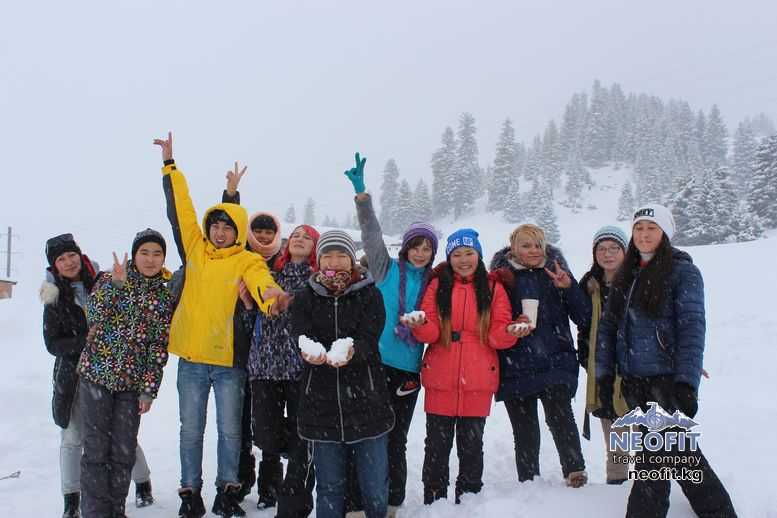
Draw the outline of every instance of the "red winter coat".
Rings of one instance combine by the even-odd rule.
[[[418,341],[430,344],[422,360],[421,379],[425,392],[425,412],[448,416],[471,416],[482,417],[489,416],[492,398],[499,385],[499,363],[495,349],[505,349],[514,346],[517,340],[506,332],[506,327],[511,320],[512,312],[509,300],[498,274],[492,273],[489,277],[489,284],[493,293],[489,331],[487,344],[480,343],[477,330],[477,305],[474,286],[471,277],[463,278],[455,274],[451,306],[452,331],[461,333],[460,341],[452,342],[448,350],[440,344],[440,325],[436,302],[439,279],[435,278],[431,281],[425,293],[420,309],[426,313],[426,323],[414,329],[413,334]]]

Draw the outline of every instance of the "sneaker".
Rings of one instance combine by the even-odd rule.
[[[182,502],[178,514],[178,518],[201,518],[207,513],[199,490],[196,491],[190,488],[179,489],[178,493]]]
[[[240,484],[226,484],[225,486],[217,488],[217,494],[212,507],[212,513],[226,518],[239,517],[245,517],[246,513],[238,504],[238,496],[240,489]]]
[[[570,487],[577,488],[584,486],[587,482],[587,473],[584,471],[577,471],[570,473],[566,480],[566,485]]]
[[[136,507],[143,507],[148,506],[154,503],[154,499],[152,494],[152,490],[150,481],[140,483],[136,483],[135,487],[136,487],[135,503]]]
[[[75,492],[73,493],[69,493],[64,495],[64,510],[62,518],[80,518],[80,492]]]

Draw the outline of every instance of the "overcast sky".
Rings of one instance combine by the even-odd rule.
[[[618,81],[626,90],[687,99],[694,109],[707,109],[716,101],[732,131],[742,118],[762,111],[777,120],[777,1],[469,1],[149,2],[0,0],[0,233],[10,224],[19,235],[17,268],[40,276],[45,238],[73,231],[85,250],[106,261],[111,249],[127,249],[135,231],[151,226],[169,233],[160,181],[160,152],[150,142],[172,130],[175,137],[175,158],[189,181],[198,212],[219,201],[226,170],[236,161],[250,166],[240,190],[249,212],[262,209],[281,214],[294,201],[299,217],[308,196],[316,198],[319,223],[326,213],[341,218],[352,206],[352,187],[342,175],[357,150],[367,157],[367,187],[377,190],[385,161],[393,157],[413,186],[419,177],[429,177],[429,159],[445,126],[456,126],[458,116],[466,110],[476,117],[482,166],[492,159],[494,143],[503,119],[512,117],[520,139],[527,142],[552,118],[558,119],[571,94],[588,89],[596,77],[607,86]]]

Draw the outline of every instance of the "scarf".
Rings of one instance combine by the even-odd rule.
[[[337,271],[330,270],[324,271],[320,271],[316,277],[315,281],[323,286],[332,294],[336,296],[341,294],[351,285],[360,280],[361,275],[357,269],[354,269],[350,271]]]

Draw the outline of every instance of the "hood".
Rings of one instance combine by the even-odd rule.
[[[340,296],[346,295],[355,292],[364,287],[374,283],[374,278],[369,270],[364,270],[361,272],[362,276],[360,281],[350,285]],[[315,272],[308,278],[308,283],[313,290],[317,295],[334,298],[334,295],[328,292],[326,288],[315,280],[315,279],[319,272]]]
[[[209,208],[204,214],[202,220],[203,235],[207,245],[207,253],[212,256],[223,257],[229,256],[244,249],[246,242],[246,232],[248,221],[247,211],[242,206],[231,203],[221,203]],[[221,249],[217,249],[210,241],[208,237],[209,233],[206,223],[209,214],[217,210],[224,210],[234,222],[237,228],[237,241],[232,247]]]
[[[254,214],[248,219],[248,223],[246,227],[246,237],[251,250],[259,254],[268,262],[281,248],[281,222],[274,214],[260,211]],[[251,231],[251,224],[258,216],[268,216],[272,218],[277,228],[273,241],[268,245],[264,245],[260,244]]]
[[[686,252],[673,247],[672,248],[672,255],[675,261],[685,261],[693,264],[692,257]]]
[[[493,271],[501,268],[505,268],[511,271],[521,270],[526,268],[518,264],[513,255],[510,246],[506,246],[497,252],[493,257],[489,269]],[[549,243],[546,247],[546,260],[545,265],[535,268],[536,269],[547,267],[552,269],[554,261],[558,261],[560,267],[568,272],[570,271],[569,267],[560,249]]]

